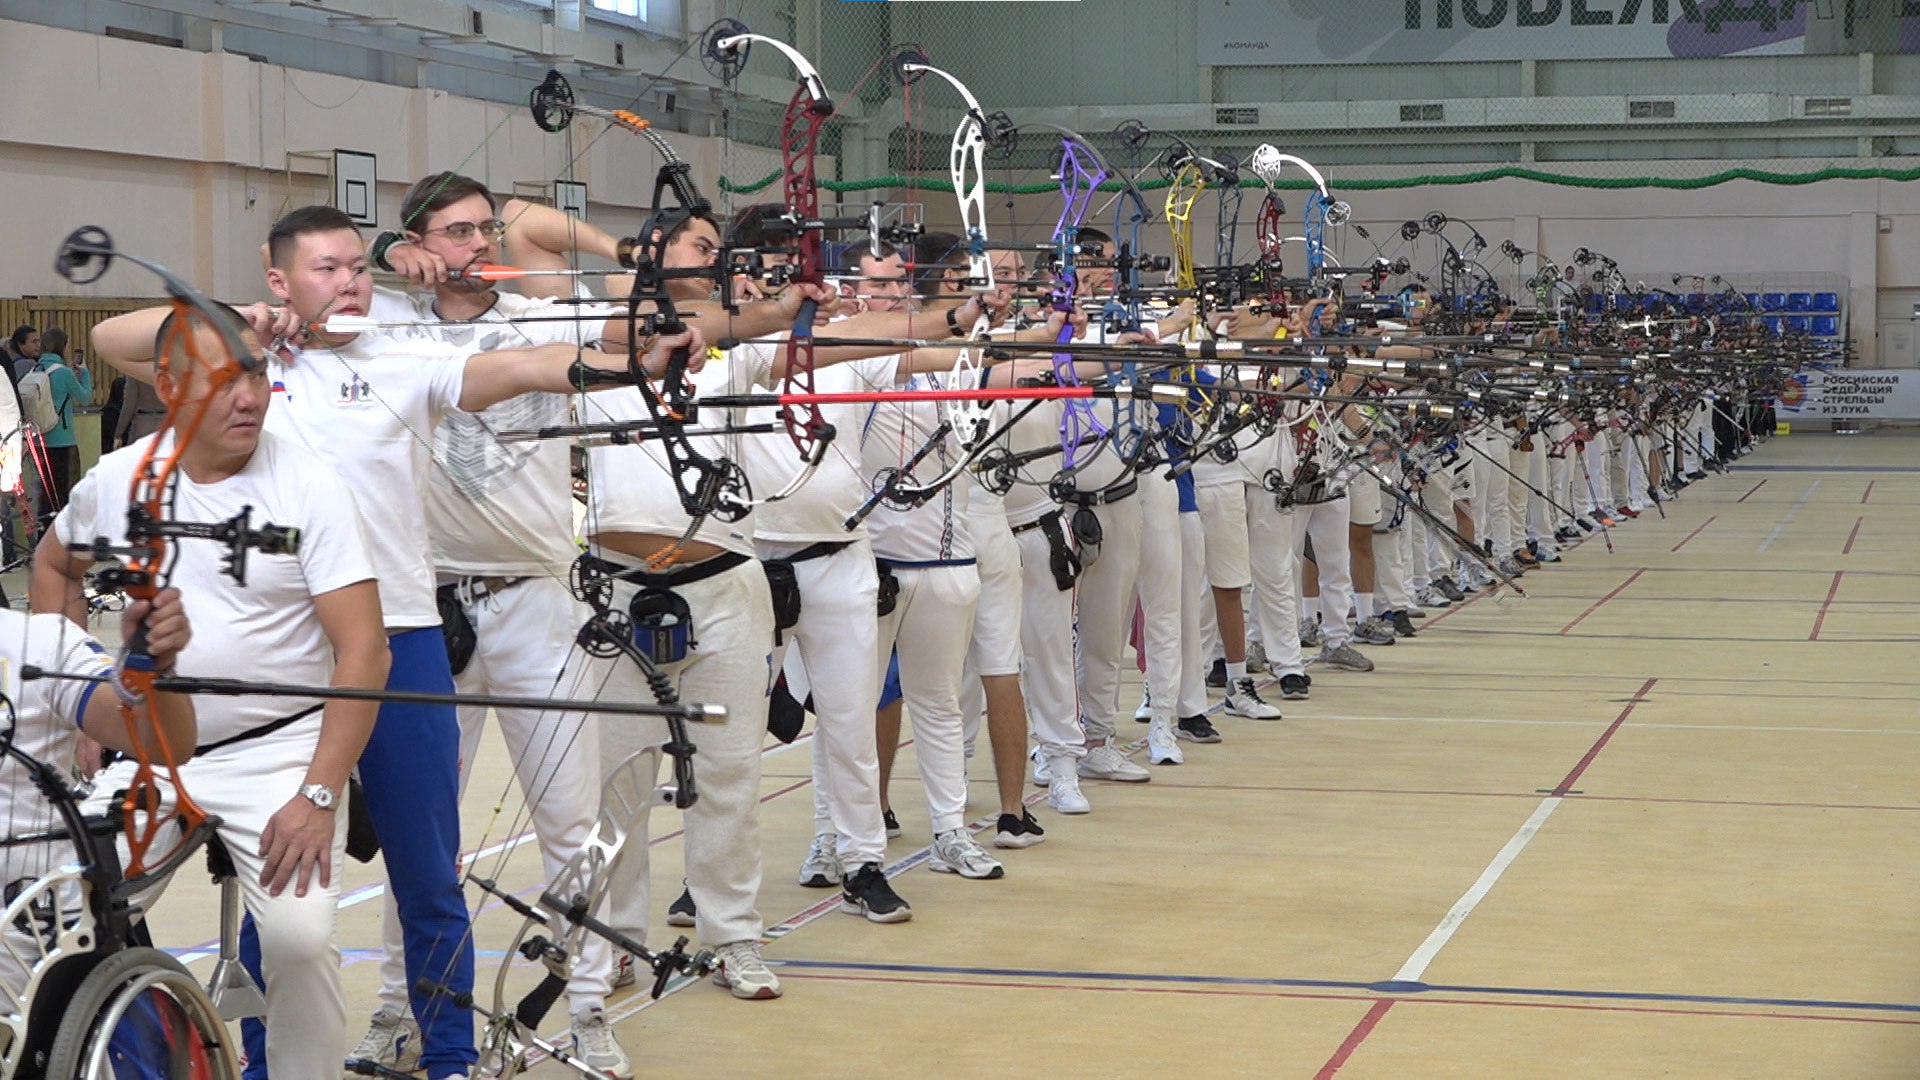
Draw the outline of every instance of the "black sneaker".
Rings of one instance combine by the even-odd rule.
[[[691,927],[695,925],[697,910],[689,889],[683,888],[683,892],[670,906],[668,916],[668,924],[679,927]]]
[[[1305,700],[1309,697],[1310,689],[1310,681],[1307,676],[1300,674],[1285,674],[1279,680],[1280,692],[1283,700]]]
[[[840,909],[847,914],[863,915],[868,921],[882,924],[908,921],[912,914],[910,905],[895,893],[878,863],[868,862],[844,879]]]
[[[1703,471],[1693,471],[1686,474],[1687,478],[1692,481],[1697,481],[1706,479],[1707,473]]]
[[[1205,682],[1209,688],[1218,689],[1224,689],[1227,684],[1226,662],[1222,658],[1214,661]]]
[[[896,838],[901,836],[903,831],[893,810],[887,808],[883,813],[885,833],[888,838]]]
[[[1045,841],[1045,831],[1029,812],[1023,811],[1019,816],[1007,813],[999,815],[994,842],[995,847],[1006,849],[1024,849]]]
[[[1204,714],[1190,717],[1178,718],[1176,732],[1176,737],[1199,743],[1217,743],[1221,741],[1221,735]]]
[[[1391,615],[1389,620],[1396,634],[1401,637],[1406,638],[1417,636],[1417,632],[1410,618],[1405,611],[1394,611]]]

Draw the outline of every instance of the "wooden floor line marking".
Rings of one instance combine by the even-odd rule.
[[[1763,478],[1737,500],[1736,504],[1745,502],[1749,497],[1760,489],[1768,480]]]
[[[1843,555],[1850,555],[1861,528],[1864,521],[1864,517],[1856,517],[1856,521],[1848,537],[1842,552]]]
[[[1764,553],[1785,529],[1796,518],[1799,511],[1806,505],[1823,481],[1816,477],[1798,500],[1792,505],[1776,527],[1758,546],[1756,553]]]
[[[1871,495],[1875,482],[1870,479],[1864,491],[1860,501],[1862,505],[1867,503]]]
[[[1315,1076],[1315,1080],[1329,1080],[1336,1075],[1375,1028],[1395,1003],[1396,999],[1378,1000],[1366,1013]]]
[[[1845,571],[1835,571],[1828,593],[1817,615],[1811,632],[1807,641],[1818,641],[1826,615],[1840,586]]]
[[[1717,515],[1709,517],[1700,525],[1671,549],[1672,554],[1677,552],[1717,519]]]
[[[1419,982],[1429,966],[1508,868],[1520,855],[1635,709],[1658,681],[1650,677],[1568,774],[1539,805],[1422,943],[1414,951],[1393,977],[1393,982]]]
[[[1572,621],[1558,631],[1558,635],[1565,636],[1578,625],[1603,605],[1616,597],[1645,573],[1647,568],[1643,567],[1637,569],[1620,585],[1596,601]]]

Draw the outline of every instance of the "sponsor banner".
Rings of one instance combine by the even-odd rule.
[[[1777,414],[1782,418],[1833,419],[1881,419],[1904,420],[1920,419],[1920,369],[1857,369],[1805,372],[1794,375],[1777,400]]]
[[[1198,0],[1197,62],[1217,66],[1254,65],[1397,64],[1472,61],[1655,58],[1872,52],[1920,52],[1920,0],[1875,0],[1868,6],[1812,0]]]

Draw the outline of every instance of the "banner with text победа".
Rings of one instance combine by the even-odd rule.
[[[1920,0],[1816,2],[1812,0],[1198,0],[1197,63],[1216,66],[1434,63],[1438,62],[1648,58],[1920,52]]]
[[[1793,375],[1777,400],[1776,412],[1782,418],[1920,420],[1920,369],[1858,369],[1803,372]]]

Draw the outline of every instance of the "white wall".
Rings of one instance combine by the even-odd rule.
[[[157,291],[152,278],[118,267],[93,286],[74,287],[50,272],[59,241],[81,224],[103,226],[121,248],[169,266],[218,297],[246,300],[261,295],[258,249],[275,217],[290,207],[328,200],[324,161],[292,161],[289,151],[360,150],[378,155],[380,226],[397,228],[399,199],[413,180],[433,170],[459,169],[507,195],[521,182],[548,183],[572,165],[571,177],[589,184],[592,220],[615,232],[638,231],[660,161],[646,141],[588,118],[577,121],[572,140],[540,132],[524,111],[426,89],[410,89],[261,64],[230,54],[193,52],[2,20],[0,36],[9,46],[6,107],[0,110],[0,202],[11,209],[6,260],[0,263],[0,296],[45,295],[139,296]],[[754,179],[779,165],[776,153],[749,147],[725,148],[718,139],[665,134],[716,203],[712,181],[724,168]]]

